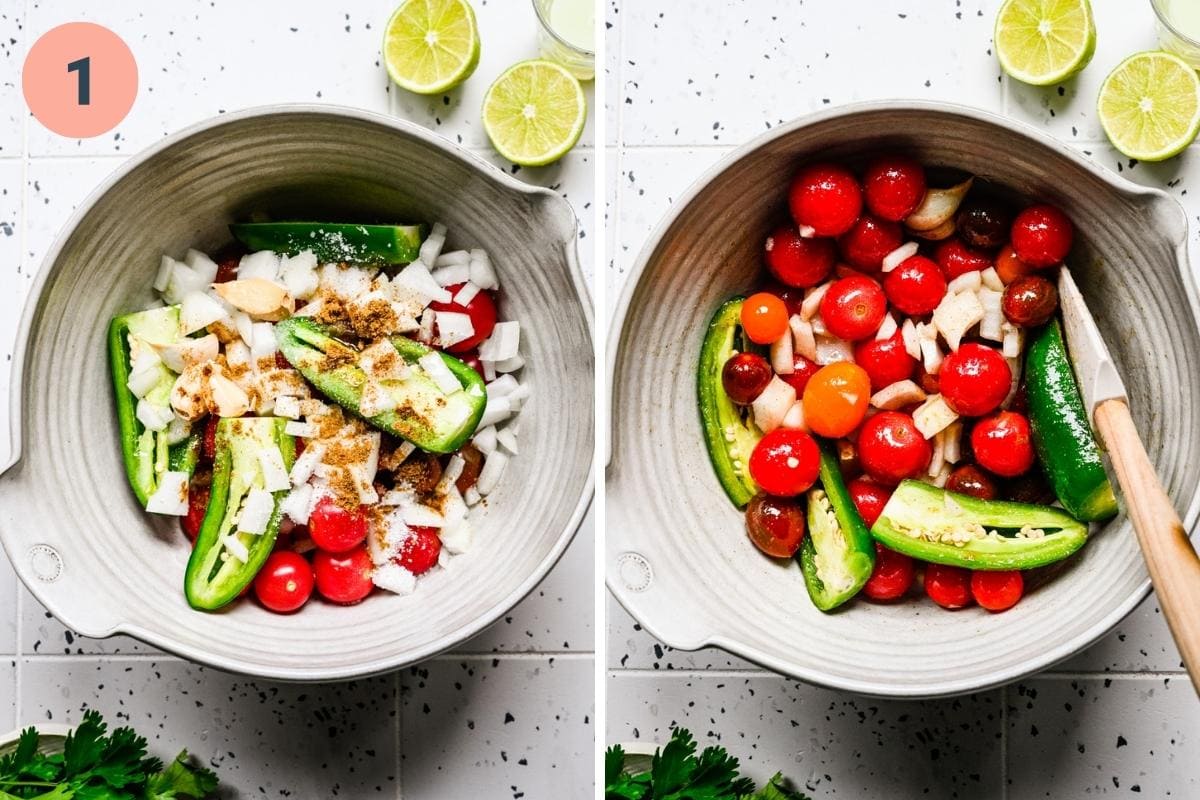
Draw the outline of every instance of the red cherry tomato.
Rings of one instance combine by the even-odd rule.
[[[316,589],[325,598],[335,603],[349,605],[359,602],[370,594],[373,586],[372,577],[373,566],[366,548],[358,548],[342,554],[334,554],[321,550],[316,551],[313,558],[313,566]]]
[[[994,481],[990,476],[974,464],[965,464],[957,467],[950,474],[944,488],[948,491],[963,494],[980,499],[989,500],[995,499],[998,495],[998,490]]]
[[[256,596],[261,604],[269,610],[281,614],[291,613],[299,609],[308,602],[313,590],[315,581],[313,569],[304,557],[294,552],[286,551],[276,551],[271,554],[254,580],[253,585]]]
[[[868,214],[862,214],[848,231],[837,239],[838,248],[843,258],[853,266],[861,270],[876,273],[880,271],[883,259],[902,244],[902,232],[899,223],[879,219]]]
[[[789,558],[793,556],[801,544],[806,528],[804,513],[800,504],[795,500],[775,497],[760,492],[748,503],[745,516],[748,537],[763,554],[777,558]]]
[[[977,422],[971,433],[971,446],[978,463],[990,472],[1003,477],[1015,477],[1024,473],[1032,466],[1035,458],[1030,425],[1025,416],[1012,411],[1001,411]]]
[[[771,381],[774,373],[769,362],[762,356],[755,353],[741,352],[729,357],[722,369],[722,385],[726,393],[735,404],[748,405],[756,399]]]
[[[741,325],[747,336],[753,341],[759,344],[769,344],[778,340],[789,329],[789,319],[786,307],[780,297],[764,292],[759,292],[746,299],[743,303],[740,316]]]
[[[998,350],[975,343],[966,343],[946,357],[938,375],[941,392],[952,409],[961,416],[976,417],[986,415],[997,408],[1011,389],[1012,375],[1009,366]]]
[[[1035,267],[1049,267],[1061,263],[1070,251],[1073,241],[1073,226],[1069,218],[1058,208],[1045,204],[1032,206],[1021,211],[1013,221],[1011,229],[1011,242],[1019,259]]]
[[[1022,598],[1024,586],[1022,573],[1018,571],[976,571],[971,575],[970,586],[971,592],[976,602],[982,607],[992,612],[1002,612],[1012,607]]]
[[[411,536],[402,543],[399,553],[394,560],[398,564],[415,575],[421,575],[437,564],[442,545],[436,529],[422,526],[415,526],[410,528]]]
[[[994,265],[991,259],[985,252],[968,247],[963,241],[956,236],[939,243],[934,252],[934,257],[946,280],[952,280],[968,272],[985,270]]]
[[[816,434],[834,439],[844,437],[860,425],[866,413],[870,396],[870,379],[863,367],[847,362],[837,362],[823,367],[809,378],[802,396],[803,410],[806,424]]]
[[[926,189],[924,169],[920,163],[909,157],[892,155],[875,159],[866,169],[863,180],[863,188],[866,205],[872,213],[886,220],[899,221],[910,215],[923,201]]]
[[[237,276],[237,271],[240,260],[240,255],[228,255],[218,260],[218,269],[214,281],[216,283],[222,283],[234,280]]]
[[[432,310],[467,314],[470,318],[474,332],[469,338],[444,348],[448,352],[456,354],[471,351],[491,335],[498,318],[496,305],[490,293],[486,291],[479,291],[465,307],[452,301],[448,303],[434,302],[429,305]],[[454,297],[465,284],[455,284],[445,287]]]
[[[181,526],[184,533],[191,542],[195,542],[209,503],[210,493],[209,487],[203,486],[189,486],[187,514],[181,520]]]
[[[811,227],[818,236],[838,236],[849,230],[859,216],[862,208],[862,193],[855,176],[846,168],[836,164],[820,163],[805,167],[795,176],[789,189],[789,205],[791,214],[797,225]]]
[[[907,478],[912,478],[928,468],[932,455],[932,447],[918,429],[910,415],[899,411],[883,411],[867,419],[864,423],[858,437],[858,455],[863,469],[873,479],[883,484],[894,485]]]
[[[796,393],[798,398],[803,396],[804,391],[811,377],[819,371],[820,367],[816,363],[797,353],[793,358],[793,373],[788,375],[779,375],[780,379],[792,386]]]
[[[864,478],[857,478],[847,483],[847,488],[858,512],[865,524],[869,527],[873,526],[892,494],[892,489],[868,479]]]
[[[863,591],[869,598],[879,601],[892,601],[902,597],[910,590],[915,578],[915,563],[911,557],[891,550],[876,542],[876,559],[872,574],[863,587]]]
[[[1005,285],[1012,283],[1035,272],[1035,268],[1020,259],[1011,245],[1006,245],[998,253],[995,265],[998,276]]]
[[[779,428],[764,436],[755,447],[749,459],[749,470],[752,478],[768,494],[783,497],[792,497],[809,489],[816,481],[819,470],[820,452],[812,437],[803,431]]]
[[[866,371],[870,379],[872,392],[876,392],[893,383],[911,378],[919,362],[910,356],[905,348],[901,333],[897,331],[892,337],[883,340],[871,339],[858,343],[854,350],[854,361]]]
[[[365,539],[369,530],[369,523],[364,509],[360,508],[357,512],[351,512],[341,507],[330,497],[324,497],[316,504],[309,518],[309,532],[314,544],[321,550],[331,553],[344,553],[358,547]]]
[[[814,286],[823,281],[833,268],[836,256],[833,241],[827,238],[802,238],[793,226],[782,226],[769,235],[765,243],[765,261],[768,269],[779,281],[788,286],[803,288]]]
[[[925,592],[933,601],[944,608],[951,609],[963,608],[970,604],[972,598],[970,589],[971,577],[970,571],[957,567],[931,563],[926,566],[924,581]]]
[[[883,290],[878,283],[864,276],[849,276],[838,280],[831,284],[822,299],[820,307],[821,315],[828,330],[836,337],[850,341],[857,341],[872,335],[877,331],[886,313],[887,301]]]
[[[215,457],[217,425],[220,419],[215,415],[209,415],[206,419],[204,431],[201,446],[201,460],[207,463],[212,463]]]
[[[947,283],[938,264],[923,256],[913,255],[885,276],[883,286],[888,300],[899,310],[910,316],[919,316],[932,313],[947,293]]]
[[[470,367],[482,377],[484,374],[482,363],[479,358],[477,349],[472,351],[457,354],[457,357],[465,364]]]

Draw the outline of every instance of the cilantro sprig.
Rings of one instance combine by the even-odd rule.
[[[98,712],[88,710],[80,724],[67,736],[62,753],[48,755],[39,751],[39,733],[33,728],[24,729],[14,751],[0,758],[0,800],[204,800],[214,793],[219,782],[211,770],[190,764],[186,750],[165,767],[160,760],[147,754],[147,740],[128,727],[118,727],[108,734],[107,726]]]
[[[606,800],[811,800],[806,796],[788,787],[781,774],[776,774],[763,788],[755,791],[752,779],[739,775],[739,761],[718,745],[707,747],[697,755],[697,745],[691,733],[685,729],[675,727],[669,742],[654,754],[650,772],[631,774],[624,771],[625,753],[619,745],[610,746],[605,755]]]

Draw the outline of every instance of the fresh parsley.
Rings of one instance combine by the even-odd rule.
[[[205,800],[215,792],[218,782],[213,771],[189,763],[186,750],[165,768],[159,759],[147,755],[147,740],[128,727],[117,728],[108,734],[106,724],[98,712],[87,711],[80,725],[67,736],[62,753],[48,755],[39,751],[39,735],[33,727],[23,730],[15,750],[0,758],[0,800],[193,800]]]
[[[605,754],[606,800],[811,800],[807,796],[789,788],[780,773],[775,775],[762,789],[755,791],[752,780],[739,774],[739,762],[722,747],[707,747],[696,756],[697,746],[691,732],[677,727],[672,732],[671,740],[655,754],[649,772],[630,774],[624,770],[625,753],[619,745],[610,747]]]

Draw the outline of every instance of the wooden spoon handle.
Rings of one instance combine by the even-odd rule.
[[[1177,513],[1158,478],[1138,434],[1125,401],[1114,399],[1102,402],[1095,410],[1096,424],[1114,466],[1122,489],[1127,512],[1136,533],[1161,608],[1194,685],[1200,693],[1200,559],[1193,547]]]

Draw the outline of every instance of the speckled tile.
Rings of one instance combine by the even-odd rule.
[[[18,620],[16,610],[19,580],[2,549],[0,549],[0,658],[16,652],[18,639]]]
[[[661,670],[667,672],[678,670],[760,670],[756,665],[718,648],[706,648],[696,651],[677,650],[661,643],[641,626],[610,594],[606,594],[607,600],[607,643],[606,664],[611,669]]]
[[[1044,87],[1029,86],[1016,81],[1008,81],[1008,113],[1062,138],[1099,141],[1105,138],[1096,113],[1096,104],[1100,86],[1111,70],[1128,56],[1141,50],[1158,49],[1154,13],[1148,0],[1136,2],[1125,0],[1093,0],[1092,4],[1097,28],[1097,47],[1092,61],[1082,73],[1059,85]]]
[[[591,798],[594,732],[592,703],[593,661],[589,658],[556,658],[532,657],[458,660],[450,656],[401,672],[402,765],[401,778],[405,800],[439,800],[443,798]]]
[[[34,158],[29,161],[24,188],[26,213],[23,250],[19,270],[25,288],[42,266],[43,258],[77,206],[85,200],[109,174],[120,166],[122,159],[109,157],[91,158]],[[6,294],[3,303],[15,302]],[[24,287],[20,296],[20,304],[24,301]]]
[[[184,747],[217,770],[222,780],[242,798],[314,797],[393,798],[397,795],[395,675],[343,684],[297,685],[253,681],[176,661],[143,659],[104,661],[28,658],[22,666],[23,693],[22,710],[25,722],[51,721],[70,724],[79,720],[84,710],[96,708],[113,723],[128,723],[147,736],[155,753],[168,757]]]
[[[16,663],[14,659],[6,658],[0,661],[0,734],[15,729],[19,724],[16,719],[16,702],[15,683]]]
[[[805,3],[713,0],[684,4],[663,0],[653,0],[623,5],[622,132],[624,144],[736,144],[780,122],[833,105],[862,100],[899,97],[956,100],[999,111],[1003,105],[1000,69],[990,51],[994,3],[975,0],[924,2],[881,0],[871,4],[870,13],[852,13],[841,0],[809,0]]]
[[[160,651],[131,637],[119,635],[103,639],[85,637],[67,628],[37,601],[23,585],[19,590],[21,596],[20,645],[22,654],[59,655],[106,655],[159,653]]]
[[[742,761],[743,771],[762,782],[779,770],[816,798],[969,798],[973,800],[1001,799],[1001,706],[996,691],[950,700],[915,702],[884,701],[820,689],[774,676],[722,675],[655,675],[615,672],[608,682],[607,740],[612,741],[666,742],[674,725],[688,727],[701,742],[719,742]]]
[[[593,623],[594,618],[593,595],[587,589],[593,579],[595,523],[594,511],[590,510],[571,544],[557,565],[526,599],[487,630],[455,649],[459,653],[557,651],[592,652],[594,648]]]
[[[606,151],[605,167],[606,175],[604,183],[605,195],[604,225],[605,229],[605,279],[606,285],[604,314],[597,316],[604,321],[604,330],[611,326],[611,318],[619,298],[617,258],[618,222],[618,179],[621,160],[620,151],[617,147],[608,147]]]
[[[22,3],[8,2],[0,11],[0,157],[16,157],[22,154],[24,131],[25,108],[20,81],[20,71],[28,46],[24,28],[24,9]]]
[[[1070,680],[1052,679],[1027,681],[1007,690],[1008,721],[1007,754],[1009,766],[1009,797],[1015,800],[1106,796],[1186,799],[1200,797],[1200,761],[1195,757],[1200,743],[1200,715],[1195,714],[1196,695],[1185,676],[1147,678]]]
[[[621,97],[617,89],[621,84],[621,45],[623,21],[620,0],[596,0],[605,2],[605,57],[604,74],[606,83],[605,104],[606,123],[605,130],[605,145],[614,145],[618,143]]]

